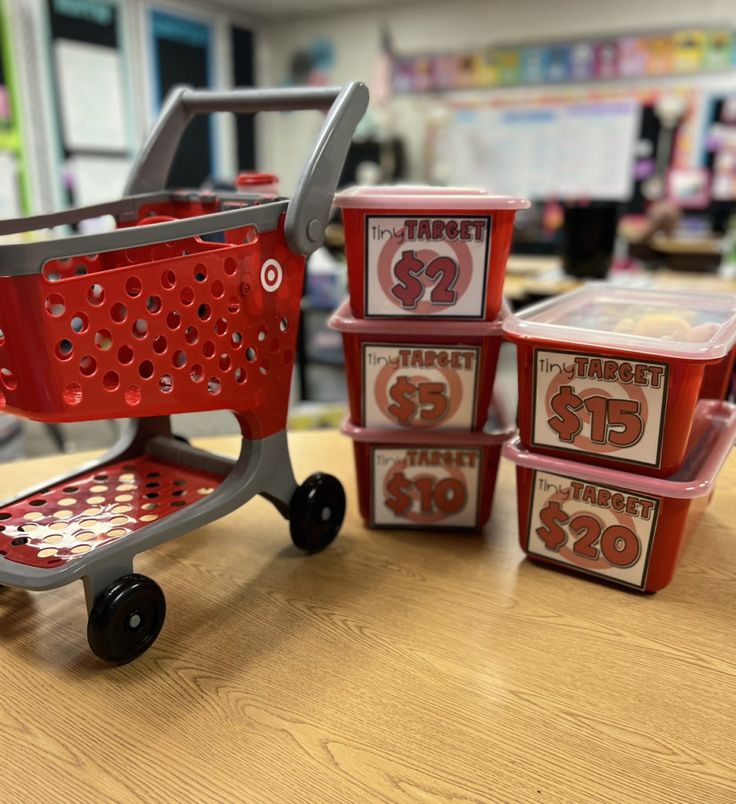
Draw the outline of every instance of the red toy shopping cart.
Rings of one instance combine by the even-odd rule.
[[[285,431],[306,257],[321,244],[335,189],[352,134],[367,105],[367,88],[358,82],[339,89],[238,90],[224,93],[175,89],[135,163],[123,200],[0,224],[0,235],[72,225],[94,216],[112,215],[118,227],[108,234],[80,235],[0,247],[0,408],[34,420],[64,422],[104,418],[130,418],[130,426],[116,445],[101,459],[0,505],[0,584],[40,591],[83,579],[89,615],[87,639],[95,655],[117,664],[135,659],[155,641],[165,618],[165,599],[156,582],[132,571],[135,554],[202,526],[261,493],[289,520],[293,542],[308,553],[323,549],[336,537],[344,516],[345,496],[339,480],[319,472],[298,486],[292,471]],[[293,199],[163,189],[183,131],[195,114],[218,112],[291,111],[305,109],[329,110]],[[171,433],[171,413],[232,409],[244,434],[240,456],[235,462],[198,450]]]

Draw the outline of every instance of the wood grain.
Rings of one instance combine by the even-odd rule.
[[[0,590],[2,801],[19,802],[77,801],[226,802],[729,802],[736,801],[734,592],[736,579],[733,514],[736,459],[732,461],[671,586],[654,597],[629,593],[531,565],[517,548],[513,467],[503,464],[492,519],[482,536],[366,531],[357,518],[351,444],[335,432],[297,433],[290,437],[298,477],[323,467],[341,476],[351,499],[344,533],[326,553],[306,558],[289,546],[287,525],[267,503],[258,500],[217,523],[140,557],[135,568],[157,579],[166,593],[169,611],[164,629],[153,649],[132,666],[106,668],[87,651],[82,584],[36,595],[10,589]],[[79,456],[0,467],[0,478],[7,493],[78,462]],[[234,455],[236,439],[209,439],[201,445]]]

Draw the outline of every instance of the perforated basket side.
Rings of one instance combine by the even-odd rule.
[[[154,245],[147,262],[104,270],[89,270],[96,257],[88,257],[88,271],[62,279],[54,275],[52,265],[41,275],[2,280],[11,291],[0,302],[0,381],[5,409],[34,419],[62,421],[150,415],[224,408],[243,414],[254,434],[267,435],[284,427],[293,364],[305,259],[288,250],[281,225],[276,231],[259,234],[251,227],[243,231],[241,243],[226,242],[198,253],[169,257]]]

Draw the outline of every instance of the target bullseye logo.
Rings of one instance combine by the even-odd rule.
[[[261,283],[264,290],[270,293],[274,292],[281,286],[283,279],[283,270],[281,264],[275,259],[272,258],[265,261],[262,266],[260,274]]]

